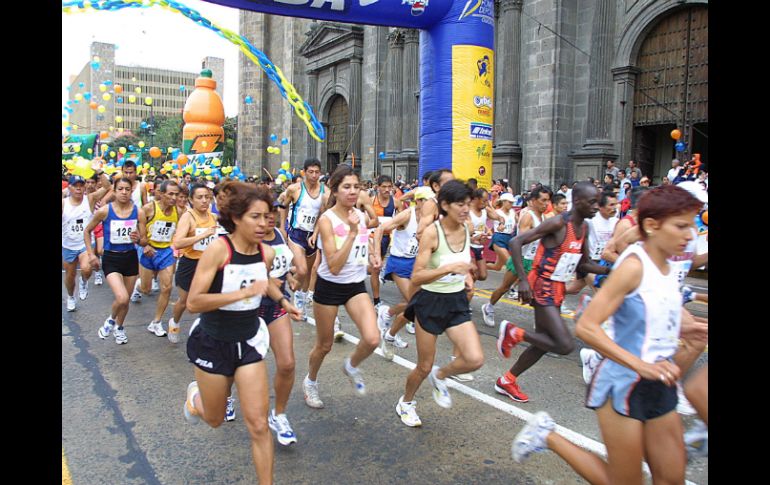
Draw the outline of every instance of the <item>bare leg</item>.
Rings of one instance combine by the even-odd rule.
[[[379,281],[380,270],[370,267],[370,280],[372,291],[372,297],[376,299],[380,299],[380,279]]]
[[[493,247],[497,257],[494,264],[490,263],[486,263],[487,270],[493,270],[497,271],[501,269],[504,265],[509,257],[510,257],[510,253],[506,250],[499,246],[495,245]]]
[[[435,358],[437,336],[424,331],[415,318],[415,325],[418,360],[416,367],[409,373],[406,381],[403,402],[409,402],[413,401],[416,392],[422,383],[431,371]]]
[[[74,296],[75,284],[75,278],[77,274],[77,269],[78,261],[76,258],[72,263],[62,262],[65,269],[65,286],[67,293],[70,297]]]
[[[259,484],[273,484],[274,449],[273,439],[269,430],[267,419],[269,407],[269,389],[267,367],[264,360],[256,363],[238,367],[235,373],[235,381],[245,422],[251,439],[251,450]]]
[[[439,369],[436,373],[436,377],[443,379],[450,376],[459,374],[472,372],[480,368],[484,362],[484,358],[478,333],[474,324],[470,321],[447,329],[446,332],[447,336],[454,345],[454,354],[456,358],[447,365]]]
[[[129,295],[125,285],[126,285],[125,278],[120,273],[112,272],[105,277],[114,295],[114,300],[111,309],[111,315],[116,321],[118,326],[122,326],[123,322],[128,310],[129,302]],[[131,278],[135,281],[136,277],[135,276]]]
[[[565,356],[574,350],[575,344],[573,337],[560,315],[558,306],[543,306],[535,304],[535,310],[536,332],[525,332],[524,340],[532,344],[529,348],[524,351],[513,366],[510,372],[517,377],[533,365],[547,352],[553,352]]]
[[[325,357],[331,350],[333,343],[333,330],[334,320],[338,312],[338,306],[325,305],[314,302],[313,307],[314,316],[316,323],[316,341],[309,354],[308,376],[310,380],[316,381],[318,373]]]
[[[358,367],[362,361],[371,355],[378,346],[380,342],[380,334],[376,322],[376,317],[372,301],[367,293],[361,293],[350,299],[345,305],[346,310],[353,320],[359,331],[361,337],[359,342],[350,358],[350,365],[353,367]]]
[[[644,438],[645,456],[650,468],[654,485],[678,485],[684,483],[687,458],[683,438],[683,429],[681,418],[674,410],[664,415],[644,422]]]
[[[154,277],[154,271],[144,267],[140,262],[139,269],[139,273],[140,283],[139,290],[142,294],[147,295],[151,295],[151,284]],[[132,291],[133,287],[128,290]]]
[[[175,322],[179,323],[186,308],[186,304],[188,292],[178,287],[178,299],[175,303],[172,310],[173,314],[173,318]]]
[[[268,324],[268,329],[270,336],[270,346],[275,355],[276,367],[276,372],[274,378],[275,400],[275,408],[276,414],[281,414],[285,413],[286,407],[295,379],[295,359],[293,345],[293,336],[290,319],[287,314]]]
[[[320,265],[321,260],[321,256],[319,256],[319,251],[316,251],[313,256],[307,257],[307,267],[312,268],[311,272],[310,277],[305,280],[305,283],[302,287],[303,291],[314,290],[316,284],[317,276],[317,272]]]
[[[287,238],[287,243],[293,254],[293,264],[296,269],[295,277],[298,283],[298,287],[292,289],[295,291],[303,287],[308,276],[308,267],[304,248],[294,242],[289,238]]]
[[[700,418],[708,425],[708,365],[707,365],[695,372],[685,385],[685,394],[687,398],[696,410]]]
[[[392,279],[406,301],[390,307],[389,314],[393,316],[397,316],[391,326],[389,333],[391,336],[395,336],[405,325],[407,321],[402,315],[409,301],[413,295],[409,279],[402,278],[392,273]]]
[[[495,290],[490,298],[490,304],[495,305],[502,297],[505,293],[509,291],[512,286],[517,282],[519,278],[515,275],[509,271],[504,272],[504,277],[499,287]]]
[[[156,309],[153,321],[160,322],[168,305],[172,288],[172,283],[174,271],[174,266],[173,264],[168,267],[158,272],[158,277],[160,285],[160,292],[158,296],[158,300],[156,305]]]
[[[213,428],[217,428],[223,423],[225,415],[227,398],[230,394],[233,381],[233,377],[229,377],[217,374],[212,374],[205,372],[194,366],[195,378],[199,388],[199,392],[193,400],[193,404],[198,414],[203,421]]]
[[[82,252],[78,257],[78,264],[80,268],[81,272],[81,277],[83,281],[88,281],[92,273],[92,269],[86,252]]]

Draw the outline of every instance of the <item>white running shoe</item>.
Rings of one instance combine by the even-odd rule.
[[[418,427],[422,424],[420,419],[416,412],[416,400],[411,402],[403,402],[403,394],[399,399],[399,400],[396,406],[396,411],[404,424],[410,427]]]
[[[67,296],[66,306],[68,312],[72,312],[76,310],[76,298],[73,296]]]
[[[135,288],[132,293],[130,300],[133,303],[141,303],[142,298],[142,294],[139,290]]]
[[[318,391],[318,386],[317,382],[311,383],[307,377],[303,380],[303,385],[304,397],[306,404],[310,407],[319,409],[324,407],[324,403],[320,399]]]
[[[381,300],[380,302],[374,305],[374,307],[376,314],[379,314],[379,311],[382,306],[383,306],[383,302]]]
[[[101,286],[103,283],[103,275],[101,270],[94,272],[94,285],[97,286]]]
[[[126,330],[119,327],[114,328],[115,343],[119,345],[126,344],[128,340],[125,331]]]
[[[489,303],[485,303],[487,304],[482,305],[482,310],[483,320],[486,326],[495,327],[495,312],[494,307]]]
[[[234,399],[231,395],[227,397],[225,419],[224,417],[225,422],[230,422],[235,421],[236,418],[234,404]]]
[[[344,360],[342,371],[347,375],[354,387],[354,389],[359,396],[364,396],[366,393],[366,389],[362,373],[358,368],[350,367],[354,370],[349,372],[348,368],[350,365],[350,359],[349,357]]]
[[[512,457],[516,463],[521,463],[527,459],[531,454],[547,450],[546,437],[555,429],[555,423],[548,413],[541,411],[536,413],[532,416],[524,427],[516,436],[512,444]]]
[[[377,323],[380,330],[389,329],[392,323],[393,317],[389,312],[390,307],[387,305],[381,304],[377,312]]]
[[[388,360],[393,360],[395,355],[393,350],[392,345],[389,345],[386,339],[386,335],[388,331],[387,327],[386,329],[381,329],[380,334],[381,332],[381,337],[379,347],[383,354],[383,357]]]
[[[98,335],[102,340],[109,336],[116,324],[115,320],[109,316],[98,330]]]
[[[306,305],[312,304],[314,300],[314,291],[308,290],[305,294],[305,299]]]
[[[701,419],[695,419],[693,426],[684,434],[684,441],[686,450],[689,458],[693,458],[708,457],[708,427]]]
[[[342,331],[341,327],[341,323],[339,319],[339,317],[335,317],[334,330],[334,341],[337,342],[341,341],[345,335],[344,331]]]
[[[445,381],[436,377],[435,373],[439,368],[438,366],[434,366],[428,377],[430,383],[433,387],[433,398],[439,406],[446,409],[451,408],[452,404],[452,400],[447,388]]]
[[[582,364],[582,368],[583,378],[586,384],[590,384],[593,375],[601,362],[602,362],[603,358],[597,351],[587,348],[580,349],[580,357]]]
[[[168,339],[171,343],[175,344],[179,342],[180,326],[177,322],[174,321],[173,316],[168,323]]]
[[[395,336],[391,337],[389,331],[386,331],[384,337],[388,344],[396,348],[401,349],[408,347],[408,342],[401,339],[398,333]]]
[[[406,330],[409,334],[414,335],[415,333],[415,324],[412,322],[407,322],[405,326]]]
[[[163,329],[162,322],[157,322],[153,321],[148,325],[147,330],[152,333],[159,337],[162,337],[167,335],[166,331]]]
[[[83,281],[82,275],[79,279],[79,296],[80,300],[84,300],[87,298],[88,294],[88,282],[84,280]]]
[[[512,289],[508,291],[507,297],[508,299],[516,301],[519,299],[518,291],[516,289]]]
[[[194,396],[199,393],[198,385],[196,381],[192,381],[188,386],[186,394],[186,398],[185,403],[183,407],[183,412],[184,416],[188,423],[192,424],[196,424],[200,421],[200,417],[197,411],[194,406]]]
[[[280,445],[286,446],[297,443],[297,439],[285,414],[275,414],[275,409],[273,409],[268,416],[268,422],[270,429],[276,433],[276,437]]]
[[[697,414],[697,412],[686,397],[684,393],[683,388],[681,381],[677,381],[677,388],[678,402],[676,410],[680,414],[690,416]]]
[[[160,291],[160,288],[159,283],[157,279],[153,279],[151,283],[151,290],[154,294],[155,293]]]
[[[468,373],[459,373],[461,374],[457,374],[450,376],[450,377],[459,382],[469,382],[474,380],[474,376],[472,374]],[[456,358],[455,356],[451,356],[450,358],[453,362]]]

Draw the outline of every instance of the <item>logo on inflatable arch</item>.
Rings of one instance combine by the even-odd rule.
[[[493,134],[492,125],[487,123],[471,122],[470,125],[470,137],[476,139],[489,140],[491,141],[493,139],[492,134]]]
[[[493,0],[468,0],[458,19],[458,21],[470,16],[479,17],[484,22],[491,25],[494,25],[494,4]]]
[[[484,166],[480,166],[478,170],[479,175],[483,177],[486,172],[486,168]]]
[[[473,99],[474,106],[477,108],[477,112],[480,116],[489,117],[492,115],[492,99],[488,96],[480,96],[476,95]]]
[[[490,60],[489,56],[485,55],[482,58],[478,59],[476,65],[478,73],[474,80],[475,81],[481,80],[483,85],[491,88],[491,84],[489,80],[489,74],[491,66]]]
[[[422,14],[429,4],[429,0],[402,0],[402,5],[407,4],[411,6],[411,14],[414,16],[418,16]]]

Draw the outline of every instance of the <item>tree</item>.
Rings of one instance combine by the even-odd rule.
[[[237,133],[238,120],[237,117],[226,118],[224,126],[224,134],[225,138],[223,160],[223,166],[234,165],[234,161],[236,157]]]
[[[123,147],[128,148],[129,146],[133,146],[135,150],[138,150],[138,142],[141,140],[135,134],[131,133],[125,133],[125,132],[117,137],[112,141],[111,146],[118,148]]]
[[[154,127],[149,118],[144,120],[148,127],[140,130],[141,135],[146,144],[159,147],[164,151],[168,147],[181,148],[182,144],[182,131],[184,124],[181,114],[176,116],[154,116]]]

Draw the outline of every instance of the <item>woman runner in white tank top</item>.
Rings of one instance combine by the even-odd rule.
[[[366,215],[355,207],[360,193],[360,181],[350,165],[340,164],[330,177],[329,186],[331,195],[329,203],[331,208],[322,214],[318,222],[319,237],[317,246],[321,249],[322,259],[318,271],[314,296],[313,309],[316,322],[316,342],[309,356],[309,371],[303,382],[306,403],[312,408],[320,408],[324,405],[318,394],[317,376],[326,354],[331,350],[334,338],[334,321],[340,305],[344,305],[348,314],[358,328],[361,336],[359,343],[352,354],[344,360],[343,372],[349,377],[356,393],[361,397],[366,391],[362,373],[357,367],[376,349],[380,339],[374,308],[365,286],[367,262],[377,268],[381,267],[379,247],[373,248],[368,236]]]

